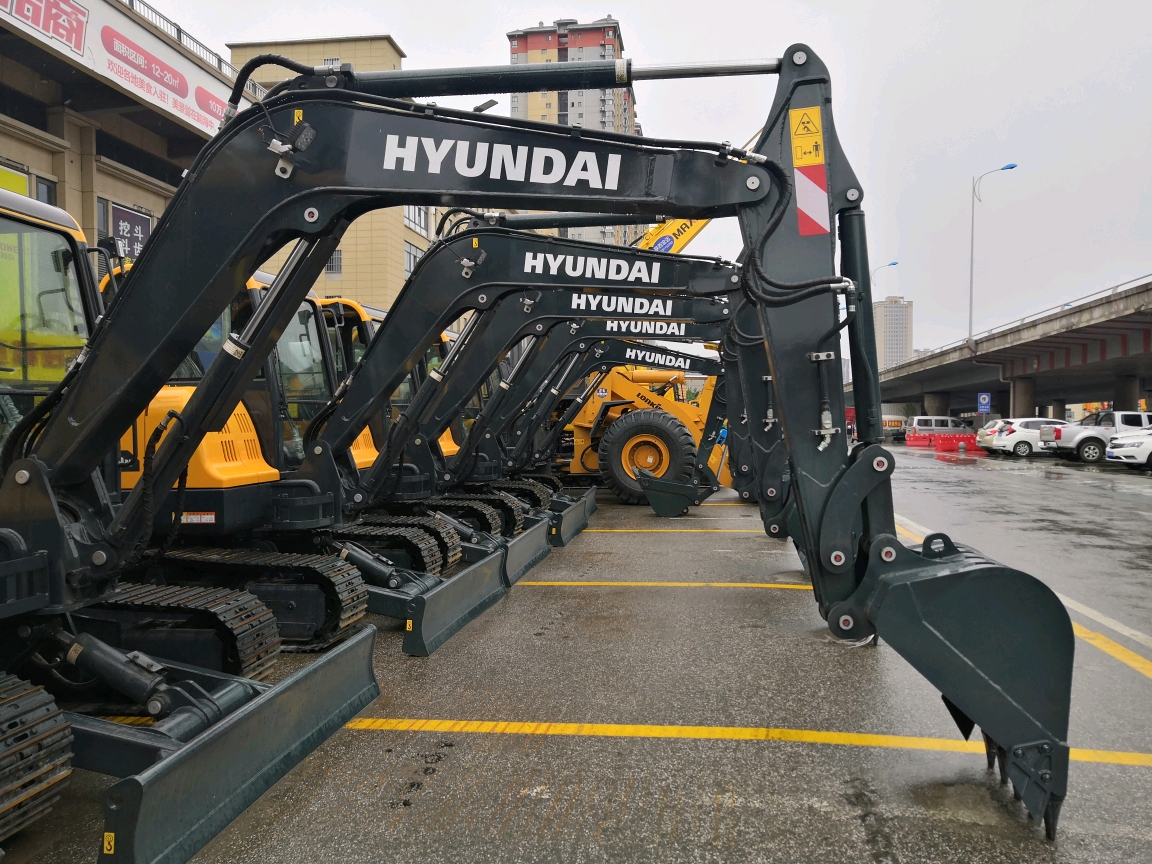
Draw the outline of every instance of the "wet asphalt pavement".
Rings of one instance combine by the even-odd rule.
[[[352,730],[337,733],[192,859],[203,864],[280,864],[317,861],[372,862],[1105,862],[1152,862],[1152,766],[1074,762],[1057,844],[1048,843],[977,754],[800,742],[646,737],[643,729],[614,727],[612,734],[499,734],[480,732]],[[809,591],[785,588],[521,585],[429,658],[404,658],[395,624],[380,618],[376,668],[383,695],[360,716],[374,718],[775,728],[960,739],[936,691],[888,646],[851,648],[831,642]],[[1149,570],[1152,476],[1052,461],[947,458],[896,448],[895,505],[907,535],[922,527],[943,531],[1012,566],[1031,572],[1073,600],[1142,634],[1152,633],[1152,587]],[[648,508],[619,506],[603,491],[592,528],[539,564],[525,581],[677,581],[798,585],[806,581],[791,545],[765,537],[755,510],[722,498],[673,523],[656,518]],[[1070,735],[1073,747],[1152,754],[1152,678],[1078,638]],[[57,811],[9,843],[6,863],[92,861],[100,835],[99,793],[109,778],[78,771]],[[1152,648],[1075,611],[1074,621],[1149,659]]]

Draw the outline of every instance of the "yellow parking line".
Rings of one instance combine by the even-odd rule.
[[[345,728],[363,731],[400,731],[521,735],[537,735],[715,740],[777,741],[849,746],[941,751],[984,754],[984,746],[981,742],[939,738],[779,728],[746,727],[493,721],[374,718],[358,718],[349,722]],[[1152,767],[1152,753],[1071,749],[1071,760],[1078,761]]]
[[[1097,648],[1148,677],[1152,678],[1152,662],[1140,655],[1099,633],[1089,630],[1073,621],[1072,624],[1075,635]]]
[[[812,590],[810,585],[783,583],[712,582],[678,581],[633,581],[629,580],[571,581],[529,581],[525,580],[515,583],[519,586],[580,587],[695,587],[777,589]]]
[[[896,530],[898,534],[915,543],[923,543],[924,538],[908,530],[897,524],[896,526]]]
[[[1152,662],[1144,657],[1112,640],[1102,634],[1089,630],[1073,621],[1072,624],[1075,635],[1093,646],[1148,677],[1152,678]],[[924,538],[898,525],[896,531],[913,542],[922,543]]]
[[[763,529],[596,529],[586,528],[583,533],[749,533],[766,535]]]

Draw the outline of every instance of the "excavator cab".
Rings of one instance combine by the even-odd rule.
[[[90,284],[82,278],[80,266],[86,265],[83,235],[78,226],[65,212],[21,196],[6,194],[0,201],[0,284],[7,286],[0,294],[0,446],[19,421],[63,379],[65,372],[84,347],[89,334],[89,324],[102,310]]]

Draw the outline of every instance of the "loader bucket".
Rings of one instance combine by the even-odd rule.
[[[591,513],[595,511],[595,487],[571,496],[563,493],[553,494],[550,506],[551,525],[549,539],[552,546],[559,547],[567,545],[576,536],[587,527]]]
[[[549,539],[552,522],[547,515],[538,516],[526,514],[524,519],[525,531],[511,538],[500,538],[499,542],[505,548],[504,574],[505,586],[509,588],[521,579],[534,566],[551,552],[551,545]]]
[[[1067,740],[1074,645],[1073,630],[1066,609],[1051,589],[1034,577],[991,560],[972,549],[955,545],[943,534],[928,536],[919,550],[906,549],[891,535],[880,535],[872,545],[867,583],[874,572],[881,572],[866,600],[867,615],[882,638],[941,691],[946,705],[966,739],[977,724],[985,736],[990,764],[997,757],[1001,766],[1001,782],[1011,782],[1035,822],[1043,822],[1049,838],[1054,839],[1060,806],[1066,793],[1069,756]],[[830,617],[843,613],[833,606]]]
[[[402,645],[403,652],[410,656],[428,656],[466,625],[498,601],[506,592],[502,577],[506,550],[498,548],[493,551],[486,547],[465,543],[463,547],[464,558],[470,565],[458,573],[442,580],[433,589],[411,596],[395,590],[368,585],[368,611],[405,620],[405,633]]]
[[[114,784],[103,795],[105,824],[100,862],[123,864],[182,864],[331,735],[380,694],[372,666],[376,630],[367,626],[339,646],[271,688],[155,764]],[[137,730],[146,736],[147,726]]]

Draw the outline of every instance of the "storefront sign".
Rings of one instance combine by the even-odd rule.
[[[134,263],[151,233],[151,217],[119,205],[111,204],[111,232],[117,243],[120,253],[129,264]]]
[[[222,118],[230,88],[136,21],[125,7],[115,0],[49,0],[0,0],[0,20],[42,43],[45,47],[76,65],[86,68],[133,97],[179,119],[185,124],[211,135],[215,133]]]

